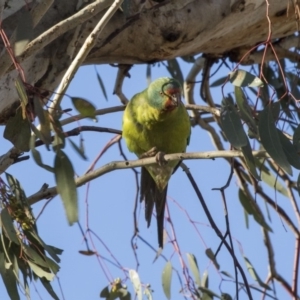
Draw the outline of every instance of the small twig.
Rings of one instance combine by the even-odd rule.
[[[50,106],[49,111],[52,114],[56,109],[60,103],[64,94],[66,91],[73,77],[78,69],[82,64],[92,48],[93,48],[97,40],[99,35],[108,22],[121,5],[124,0],[115,0],[114,2],[101,19],[87,38],[63,77],[57,89],[57,93],[56,93]]]
[[[125,95],[123,94],[122,89],[123,84],[125,77],[130,77],[129,72],[130,68],[131,70],[132,65],[127,65],[122,64],[118,65],[118,70],[117,77],[115,82],[114,93],[115,94],[119,97],[120,101],[125,105],[129,102]]]
[[[231,247],[224,238],[221,232],[218,227],[214,221],[213,217],[212,217],[203,197],[199,189],[197,184],[194,179],[187,166],[183,163],[181,163],[181,167],[185,172],[193,188],[197,195],[203,209],[207,217],[210,224],[219,238],[222,240],[225,246],[233,259],[235,264],[239,271],[243,279],[249,299],[252,300],[252,296],[248,281],[243,269],[239,263]]]

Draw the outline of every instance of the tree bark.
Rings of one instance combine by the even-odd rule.
[[[85,64],[122,63],[120,64],[151,63],[176,57],[204,53],[218,57],[226,57],[230,55],[240,57],[254,46],[260,43],[267,41],[272,29],[271,36],[272,40],[293,36],[297,29],[295,9],[290,2],[279,0],[237,0],[166,0],[159,3],[152,1],[129,0],[124,2],[123,11],[119,10],[113,17],[98,38],[97,43],[86,59]],[[20,1],[12,0],[9,8],[1,5],[3,12],[3,20],[2,25],[3,31],[10,39],[13,47],[15,29],[24,12],[29,10],[32,17],[34,28],[32,34],[33,38],[24,51],[17,59],[24,71],[26,82],[33,87],[37,87],[44,98],[51,94],[42,92],[45,90],[54,91],[67,68],[86,38],[104,13],[104,8],[110,5],[113,1],[109,0],[98,1],[99,5],[76,18],[71,18],[82,9],[77,0],[70,0],[66,1],[56,0],[28,1],[24,7],[20,7]],[[2,42],[0,42],[0,124],[4,124],[19,105],[19,99],[14,85],[18,74]],[[63,26],[58,23],[68,18],[71,20]],[[50,28],[49,34],[44,37],[40,35]],[[44,10],[43,14],[41,18],[38,10]]]

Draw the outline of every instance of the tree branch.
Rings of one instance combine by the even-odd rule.
[[[76,186],[79,187],[92,180],[112,171],[120,169],[125,169],[144,166],[156,163],[156,157],[152,157],[150,158],[141,159],[130,161],[119,161],[111,162],[103,166],[98,169],[88,173],[80,177],[75,180]],[[211,151],[209,152],[180,153],[178,153],[165,155],[164,158],[167,162],[177,160],[200,159],[230,158],[235,157],[243,157],[242,151]],[[57,192],[56,187],[51,187],[44,191],[39,192],[27,198],[30,205],[35,203],[41,200],[56,196]],[[254,151],[253,154],[254,157],[269,157],[266,151]]]

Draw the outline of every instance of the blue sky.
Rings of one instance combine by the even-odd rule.
[[[53,283],[54,290],[62,300],[59,282],[65,299],[99,299],[99,292],[112,280],[118,277],[125,280],[125,275],[129,269],[136,269],[136,260],[130,243],[133,232],[133,211],[136,189],[134,173],[129,169],[113,171],[78,189],[80,213],[80,224],[84,230],[87,226],[101,238],[103,245],[97,238],[93,238],[95,249],[101,256],[113,261],[115,257],[122,266],[123,270],[102,259],[98,261],[96,256],[84,256],[77,251],[86,249],[81,232],[76,224],[70,228],[67,222],[63,206],[59,196],[55,197],[44,210],[37,223],[40,235],[46,243],[64,249],[61,259],[61,269]],[[209,272],[209,288],[219,294],[225,292],[234,296],[234,283],[222,280],[221,276],[205,254],[206,247],[215,251],[221,242],[210,226],[196,195],[183,171],[179,169],[170,180],[168,192],[168,205],[182,257],[187,264],[186,253],[191,253],[196,256],[201,274]],[[251,262],[263,281],[268,275],[267,255],[263,242],[260,227],[250,215],[250,228],[246,229],[243,209],[237,196],[238,184],[237,180],[234,176],[229,188],[225,191],[235,252],[242,266],[244,254]],[[222,232],[226,230],[223,205],[220,192],[211,189],[225,185],[230,172],[230,166],[222,159],[214,160],[193,160],[185,161],[196,181],[215,221]],[[75,97],[82,97],[92,102],[98,109],[107,107],[120,105],[119,99],[112,93],[117,69],[110,66],[100,66],[96,67],[104,82],[108,96],[106,101],[97,81],[94,66],[86,66],[79,69],[66,94]],[[276,266],[283,277],[290,281],[293,265],[294,237],[275,212],[271,210],[271,221],[267,221],[275,231],[270,235],[275,249]],[[140,264],[138,271],[142,284],[151,284],[154,299],[164,299],[161,283],[161,273],[166,262],[161,257],[153,264],[155,253],[142,240],[137,240],[137,256]],[[7,171],[19,180],[28,196],[38,191],[44,183],[55,186],[54,175],[38,167],[31,159],[11,166]],[[68,144],[65,151],[69,155],[77,175],[82,175],[113,136],[108,133],[84,132],[82,135],[88,160],[84,162]],[[132,67],[130,72],[131,78],[125,78],[123,91],[129,99],[136,93],[147,87],[145,64]],[[122,119],[122,112],[98,116],[98,124],[88,119],[66,126],[66,130],[74,128],[80,124],[121,129]],[[188,152],[198,152],[215,150],[210,138],[206,132],[197,127],[193,129]],[[147,229],[143,211],[143,205],[139,205],[137,216],[140,234],[152,247],[157,247],[156,225],[153,219],[151,227]],[[180,256],[174,250],[169,242],[162,251],[182,277]],[[104,154],[96,165],[97,168],[109,162],[123,160],[116,144]],[[232,259],[223,246],[217,258],[222,270],[234,275]],[[293,212],[288,200],[270,188],[266,188],[270,196],[288,211],[289,215],[293,218]],[[31,287],[31,299],[51,299],[41,285],[35,282]],[[172,299],[181,299],[179,282],[174,272],[171,290]],[[152,79],[169,75],[165,67],[152,67]],[[54,156],[53,152],[40,148],[44,162],[53,165]],[[212,89],[213,97],[218,104],[221,100],[221,87]],[[12,146],[8,141],[2,140],[0,153],[4,153]],[[179,60],[185,77],[192,65]],[[46,202],[42,201],[32,207],[37,216]],[[8,299],[4,286],[0,280],[0,299]],[[194,91],[197,104],[204,104],[199,95],[199,83]],[[64,97],[62,105],[64,109],[73,107],[68,97]],[[278,299],[286,299],[287,293],[277,286]],[[123,141],[123,150],[129,159],[135,159],[134,155],[128,152]],[[266,216],[265,206],[261,199],[256,199]],[[226,74],[228,69],[221,71],[212,81]],[[245,269],[249,283],[257,285]],[[132,284],[128,279],[125,283],[132,293]],[[167,231],[172,235],[170,225],[166,222]],[[72,137],[73,142],[79,143],[79,137]],[[261,296],[253,290],[254,299]],[[247,299],[245,293],[241,293],[240,299]],[[186,211],[193,224],[177,203]],[[231,86],[227,83],[227,89],[232,90]],[[229,144],[225,144],[226,149],[230,149]],[[77,114],[74,108],[71,114]],[[91,249],[92,244],[87,235]]]

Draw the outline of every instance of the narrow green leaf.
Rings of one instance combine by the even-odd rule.
[[[103,82],[101,77],[96,68],[95,69],[96,73],[98,82],[104,96],[106,100],[107,102],[108,100],[108,99],[104,83]]]
[[[129,277],[133,285],[138,300],[142,300],[143,296],[142,295],[142,288],[138,273],[134,270],[132,269],[130,270],[129,271]]]
[[[272,231],[271,227],[267,224],[262,214],[259,210],[256,203],[247,197],[244,192],[240,189],[239,190],[239,199],[243,207],[247,212],[249,215],[253,215],[254,218],[256,222],[267,230],[271,232],[273,232]]]
[[[259,116],[259,132],[262,144],[268,153],[281,168],[286,172],[292,176],[292,170],[290,165],[282,148],[282,147],[275,124],[270,106],[270,105],[266,107],[262,111]]]
[[[16,114],[16,115],[10,118],[7,123],[3,134],[4,138],[8,140],[18,149],[22,151],[28,152],[30,148],[29,147],[29,143],[31,135],[30,124],[27,118],[23,119],[21,109],[17,109]]]
[[[49,281],[50,281],[54,278],[54,274],[52,273],[47,272],[39,266],[29,260],[27,261],[30,267],[35,274],[40,278],[44,277]]]
[[[248,140],[247,136],[244,130],[239,116],[233,104],[226,98],[224,98],[222,102],[221,111],[221,125],[224,132],[227,138],[232,145],[233,146],[237,148],[243,147],[247,144]]]
[[[288,194],[287,189],[280,183],[279,178],[276,179],[275,177],[268,169],[266,170],[262,168],[261,171],[261,179],[271,187],[276,189],[278,192],[287,197],[289,197]]]
[[[56,153],[54,164],[55,177],[57,186],[57,190],[61,197],[65,208],[68,221],[70,225],[78,221],[78,206],[77,193],[76,186],[74,178],[74,172],[72,164],[66,154],[61,150]]]
[[[235,86],[244,87],[248,86],[253,87],[261,87],[264,85],[260,78],[259,78],[244,70],[240,70],[241,69],[229,73],[230,78],[230,82]]]
[[[182,73],[181,68],[176,58],[172,59],[167,61],[167,67],[166,67],[172,77],[176,79],[180,82],[181,86],[183,86],[184,78]]]
[[[220,269],[220,265],[219,265],[215,256],[212,250],[210,249],[212,248],[207,248],[205,251],[205,253],[210,260],[214,263],[215,267],[219,270]]]
[[[191,253],[187,253],[187,257],[189,265],[194,277],[195,281],[198,286],[201,286],[201,282],[199,269],[198,266],[196,257],[192,254]]]
[[[49,281],[48,281],[44,278],[40,278],[40,280],[43,285],[48,292],[51,297],[55,300],[59,300],[59,298],[54,291]]]
[[[202,278],[201,282],[202,280],[201,286],[207,288],[208,288],[209,284],[209,280],[208,273],[206,270],[203,274]]]
[[[217,87],[224,84],[226,81],[228,77],[229,76],[225,76],[223,77],[222,77],[216,80],[211,84],[210,83],[210,87]]]
[[[30,145],[31,153],[34,160],[37,165],[46,170],[50,172],[54,172],[54,168],[50,166],[43,163],[42,158],[40,153],[35,147],[35,139],[33,135],[31,138]]]
[[[171,299],[171,288],[172,270],[172,265],[170,261],[168,261],[165,266],[162,273],[162,282],[163,290],[167,299]]]
[[[23,244],[22,247],[24,251],[28,257],[29,258],[30,258],[32,262],[40,266],[47,268],[49,267],[44,256],[43,258],[41,253],[37,253],[33,248],[25,244]]]
[[[106,298],[110,296],[109,286],[105,286],[107,287],[104,287],[100,293],[100,297],[102,298]]]
[[[76,97],[71,97],[72,102],[77,111],[83,116],[86,117],[92,118],[93,120],[97,120],[95,115],[96,109],[94,105],[88,101],[82,98]]]
[[[146,71],[146,77],[148,86],[150,85],[151,81],[151,64],[147,64]]]
[[[23,52],[25,48],[32,38],[33,34],[33,22],[31,14],[29,10],[25,9],[26,10],[22,10],[22,12],[18,18],[17,26],[16,31],[14,48],[14,52],[16,56],[20,56]]]
[[[213,297],[215,297],[219,299],[221,299],[221,297],[217,294],[215,293],[211,290],[207,288],[203,287],[199,287],[199,289],[202,293],[207,295],[208,296],[210,297],[208,298],[201,297],[203,298],[201,299],[213,299]]]
[[[234,278],[229,272],[225,271],[223,271],[219,272],[226,276],[232,279],[234,279]]]
[[[52,125],[52,129],[55,133],[53,142],[52,143],[53,149],[55,152],[59,150],[59,149],[63,149],[65,146],[65,137],[60,121],[56,119]]]
[[[12,269],[12,266],[8,267],[5,266],[5,254],[2,252],[0,252],[0,273],[4,284],[8,294],[11,300],[19,300],[20,298],[18,291],[16,279]]]
[[[221,299],[224,300],[233,300],[233,298],[231,297],[232,296],[227,293],[222,293],[221,295]]]
[[[246,165],[249,171],[252,175],[253,177],[259,181],[260,181],[260,178],[257,172],[256,167],[255,160],[253,156],[251,147],[249,141],[250,140],[247,140],[247,144],[245,146],[241,147],[242,152],[246,163]]]
[[[244,256],[245,263],[249,273],[254,280],[257,281],[260,286],[268,290],[271,290],[271,288],[262,281],[257,273],[255,269],[247,257]]]
[[[7,238],[12,242],[13,242],[18,245],[20,244],[15,228],[13,224],[13,221],[9,213],[8,212],[7,208],[3,208],[0,215],[1,219],[2,229],[4,232]]]
[[[299,173],[297,181],[297,188],[299,196],[300,196],[300,173]]]
[[[87,160],[87,158],[84,153],[84,149],[83,144],[82,144],[79,146],[76,145],[72,140],[73,139],[68,139],[71,144],[71,145],[76,152],[80,155],[82,159]],[[82,139],[80,140],[81,142],[82,143]]]
[[[299,170],[300,168],[300,158],[295,148],[288,138],[283,134],[283,132],[278,129],[277,128],[277,133],[278,133],[283,150],[289,163],[295,168]]]
[[[300,125],[298,125],[298,126],[294,132],[293,139],[293,144],[296,149],[297,153],[298,152],[300,151]]]
[[[251,107],[250,107],[241,87],[235,86],[235,96],[236,102],[240,112],[241,118],[246,122],[249,127],[250,130],[255,134],[259,133],[258,132],[256,124],[252,115],[252,111]]]
[[[16,89],[18,94],[21,105],[22,117],[22,119],[26,119],[26,108],[28,103],[28,99],[27,92],[22,79],[19,74],[19,76],[16,78],[15,85]]]

